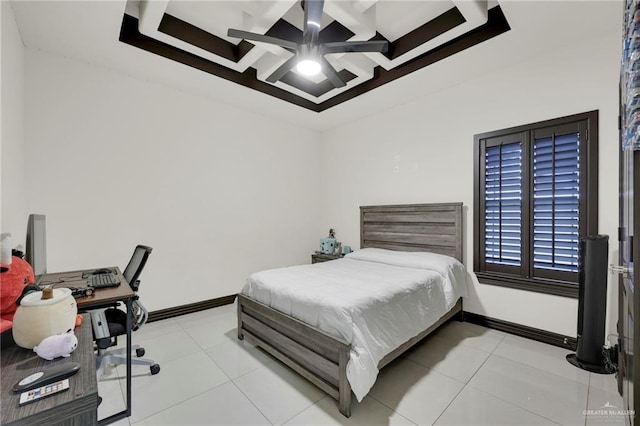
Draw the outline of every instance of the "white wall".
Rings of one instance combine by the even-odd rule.
[[[1,105],[1,134],[0,144],[1,172],[0,176],[1,188],[0,231],[12,233],[14,246],[23,241],[27,222],[24,189],[25,162],[23,154],[24,140],[24,49],[12,9],[9,2],[1,1],[1,8],[1,85],[0,89]]]
[[[48,263],[50,271],[108,265],[125,265],[136,243],[150,244],[155,249],[142,277],[141,296],[150,311],[238,293],[249,273],[266,268],[308,262],[320,235],[319,200],[314,189],[320,185],[318,133],[219,104],[202,97],[98,67],[38,51],[26,51],[26,111],[25,120],[26,156],[29,162],[26,186],[28,212],[46,213],[48,232]]]
[[[150,311],[236,293],[250,272],[264,268],[308,262],[309,253],[317,247],[318,238],[333,226],[344,245],[359,246],[359,205],[461,201],[465,204],[465,260],[470,269],[472,264],[473,165],[473,134],[596,109],[600,111],[600,232],[611,235],[610,262],[617,260],[617,88],[620,51],[618,33],[535,57],[494,73],[483,73],[475,79],[404,105],[321,134],[226,106],[198,96],[91,65],[33,50],[26,51],[26,65],[14,60],[8,73],[5,69],[5,40],[13,40],[11,59],[24,55],[12,15],[8,25],[3,1],[2,32],[2,138],[2,224],[10,223],[23,235],[27,212],[42,212],[48,216],[49,269],[53,271],[109,264],[124,266],[135,243],[147,243],[155,249],[143,279],[142,295]],[[575,300],[480,284],[471,273],[465,310],[568,335],[575,335],[577,304]],[[616,285],[609,281],[608,329],[613,331],[616,317]],[[459,66],[474,66],[462,53],[418,72],[428,77],[447,61],[455,60]],[[494,49],[493,41],[473,49],[473,58],[482,58],[481,49]],[[19,135],[7,146],[6,132]],[[398,174],[394,172],[396,155],[400,157]],[[7,115],[5,98],[13,109]],[[9,187],[7,176],[16,178]]]
[[[327,203],[323,218],[324,228],[335,227],[339,240],[357,247],[359,243],[359,206],[400,203],[464,202],[465,263],[471,272],[473,267],[473,138],[476,134],[592,110],[599,110],[600,137],[599,174],[599,232],[610,235],[610,261],[617,261],[618,175],[618,90],[620,34],[611,34],[595,40],[585,40],[584,44],[533,57],[529,60],[492,73],[479,75],[474,79],[399,107],[338,128],[323,134],[323,171]],[[568,335],[576,335],[577,300],[479,284],[474,274],[470,274],[470,296],[465,302],[465,310],[495,318]],[[617,316],[617,284],[609,280],[608,330],[614,330]],[[473,66],[472,60],[465,62],[462,54],[454,59],[461,66]],[[497,49],[491,42],[471,49]],[[400,158],[398,174],[394,170],[398,154]],[[431,67],[435,74],[440,65],[436,64]],[[430,71],[424,71],[428,80]]]

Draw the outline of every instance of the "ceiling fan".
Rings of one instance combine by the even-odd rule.
[[[229,29],[227,35],[232,37],[278,45],[294,53],[294,55],[271,74],[265,81],[275,83],[295,67],[301,73],[305,75],[313,75],[322,72],[336,89],[346,85],[335,69],[323,55],[334,53],[357,52],[388,52],[388,41],[354,41],[319,43],[319,36],[323,11],[324,0],[302,0],[301,5],[304,11],[304,18],[302,42],[298,44],[293,41],[235,29]]]

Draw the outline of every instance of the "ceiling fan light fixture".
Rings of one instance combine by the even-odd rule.
[[[313,76],[321,72],[321,64],[317,61],[313,59],[304,59],[299,61],[296,67],[297,71],[304,75],[309,76]]]
[[[270,74],[265,80],[270,83],[275,83],[285,77],[289,72],[294,70],[300,75],[311,77],[322,73],[333,87],[337,89],[345,87],[346,83],[332,64],[325,59],[324,55],[356,52],[379,52],[383,53],[388,51],[388,41],[384,40],[354,41],[339,41],[321,42],[319,38],[323,14],[323,7],[326,0],[301,0],[300,4],[304,12],[302,37],[301,41],[281,38],[263,34],[228,28],[227,34],[229,37],[240,38],[250,41],[256,41],[278,46],[294,54]]]

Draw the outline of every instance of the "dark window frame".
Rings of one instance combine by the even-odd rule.
[[[532,157],[533,143],[531,135],[537,130],[563,126],[572,123],[582,123],[580,129],[586,131],[586,141],[580,138],[580,222],[580,237],[597,234],[598,228],[598,110],[480,134],[474,136],[474,271],[480,283],[506,287],[573,298],[578,298],[578,290],[577,273],[575,281],[529,276],[532,269],[530,265],[533,227],[533,220],[531,212],[533,201],[531,190],[532,182]],[[523,273],[519,275],[495,271],[487,271],[484,265],[484,213],[481,208],[484,204],[484,151],[483,144],[488,139],[506,137],[521,133],[523,146],[523,163],[522,180],[523,184],[522,231],[522,265]]]

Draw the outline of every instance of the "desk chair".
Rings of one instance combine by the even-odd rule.
[[[115,307],[102,310],[91,311],[91,316],[98,353],[96,360],[97,376],[101,377],[107,364],[126,364],[126,348],[107,350],[109,347],[117,345],[117,337],[126,334],[126,312]],[[135,293],[132,303],[132,331],[135,331],[147,321],[148,312],[139,300],[137,293],[140,284],[139,277],[152,250],[150,246],[137,245],[131,258],[125,269],[123,275]],[[131,350],[135,350],[137,358],[131,358],[132,365],[149,365],[152,376],[160,372],[160,366],[150,359],[144,358],[145,350],[138,345],[132,345]]]

